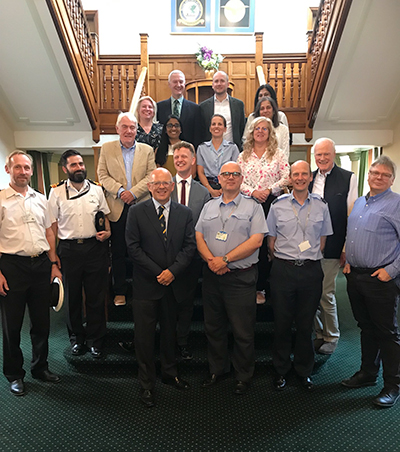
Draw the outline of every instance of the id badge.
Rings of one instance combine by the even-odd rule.
[[[218,231],[216,235],[216,240],[217,240],[221,241],[226,242],[228,237],[228,233],[227,233],[224,231]]]
[[[303,252],[309,249],[310,247],[311,249],[311,246],[308,240],[302,242],[298,245],[301,253],[302,252]]]
[[[33,214],[29,213],[28,213],[24,215],[23,215],[22,219],[24,223],[35,223],[36,221],[36,220]]]

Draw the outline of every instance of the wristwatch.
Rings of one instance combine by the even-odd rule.
[[[229,258],[228,260],[227,255],[224,255],[226,256],[222,256],[224,257],[222,258],[225,263],[228,264],[230,263]]]

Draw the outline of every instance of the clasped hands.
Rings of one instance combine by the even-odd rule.
[[[227,263],[223,261],[223,257],[221,256],[215,256],[217,257],[212,257],[208,258],[208,266],[211,271],[220,276],[220,275],[224,275],[225,273],[230,272],[230,270],[227,266]]]

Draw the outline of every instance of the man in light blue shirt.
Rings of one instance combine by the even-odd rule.
[[[273,363],[276,373],[273,383],[276,390],[283,390],[286,386],[286,376],[292,366],[290,357],[292,352],[292,323],[296,324],[296,335],[293,366],[302,386],[308,390],[314,389],[311,375],[314,364],[314,349],[312,341],[312,333],[313,321],[319,302],[322,291],[323,274],[321,264],[326,237],[333,232],[327,203],[318,195],[309,193],[308,188],[312,175],[309,164],[304,161],[297,161],[291,167],[290,178],[293,189],[291,194],[281,196],[272,203],[267,219],[270,252],[273,262],[270,275],[271,283],[271,301],[273,306],[275,327],[273,357]]]
[[[371,165],[368,175],[369,193],[357,199],[348,221],[346,252],[347,262],[343,271],[347,278],[347,289],[354,316],[361,330],[361,348],[362,354],[361,369],[351,377],[342,381],[342,385],[351,388],[375,385],[381,362],[383,366],[384,388],[372,402],[379,407],[392,407],[400,397],[400,338],[397,320],[397,314],[400,290],[400,195],[390,190],[395,178],[396,167],[388,157],[382,156]]]

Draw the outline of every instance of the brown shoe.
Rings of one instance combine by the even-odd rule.
[[[126,299],[125,295],[116,295],[114,299],[114,305],[117,306],[122,306],[126,305]]]

